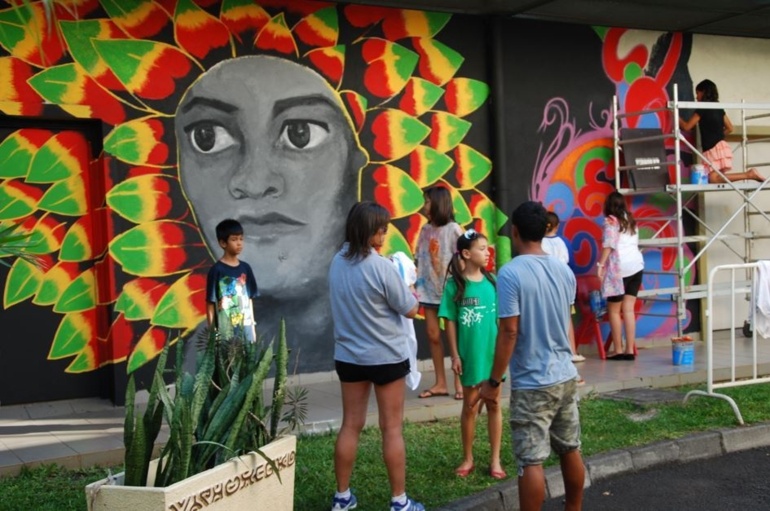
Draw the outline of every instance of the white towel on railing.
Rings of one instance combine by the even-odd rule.
[[[754,292],[756,308],[756,322],[754,327],[759,335],[765,338],[770,338],[770,260],[758,261],[757,277],[756,275]]]
[[[402,322],[406,333],[408,337],[408,356],[410,364],[410,372],[406,377],[406,384],[411,390],[415,390],[419,385],[421,378],[421,374],[417,367],[417,341],[413,321],[411,318],[402,317]],[[412,259],[403,252],[397,252],[389,256],[407,286],[413,286],[417,280],[416,267]]]

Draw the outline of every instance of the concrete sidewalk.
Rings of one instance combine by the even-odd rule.
[[[71,468],[118,464],[123,460],[123,409],[106,400],[94,399],[73,400],[0,407],[0,475],[17,474],[23,466],[34,467],[42,464],[55,463]],[[613,392],[617,390],[644,387],[660,388],[706,382],[704,343],[696,342],[695,364],[691,366],[673,366],[670,344],[650,345],[641,340],[637,361],[603,361],[589,351],[586,361],[576,365],[587,382],[581,389],[581,394]],[[339,428],[342,413],[339,386],[332,373],[295,376],[293,383],[303,386],[308,390],[308,419],[303,429],[307,432],[323,432]],[[405,408],[406,420],[417,422],[459,416],[462,403],[450,397],[418,398],[419,391],[433,384],[431,366],[422,362],[423,383],[419,389],[408,392]],[[751,375],[751,342],[741,337],[737,345],[738,377]],[[770,374],[770,342],[760,341],[758,374]],[[715,344],[715,360],[728,360],[727,351],[728,341],[724,339]],[[377,425],[376,403],[372,397],[369,406],[368,424]],[[592,479],[610,470],[588,463]],[[723,379],[729,377],[729,369],[717,363],[715,373]],[[632,462],[635,455],[627,453],[615,455]],[[725,402],[725,413],[732,413]],[[722,450],[727,445],[722,438]],[[162,431],[160,441],[166,440]]]

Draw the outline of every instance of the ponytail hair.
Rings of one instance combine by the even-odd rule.
[[[456,250],[453,254],[448,264],[445,282],[451,277],[454,281],[457,287],[457,291],[453,299],[454,302],[459,302],[463,299],[465,292],[466,282],[462,274],[462,251],[471,248],[478,239],[488,239],[483,234],[479,233],[473,229],[469,229],[459,236],[456,245]],[[491,273],[486,270],[486,268],[481,268],[481,272],[492,285],[496,288],[496,282]]]

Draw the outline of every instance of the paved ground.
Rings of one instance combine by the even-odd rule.
[[[748,455],[758,466],[758,483],[764,493],[757,491],[753,482],[746,483],[750,489],[752,502],[768,502],[767,475],[769,465],[767,455],[770,451],[770,422],[759,425],[695,434],[683,438],[630,449],[623,449],[586,458],[586,486],[588,490],[583,509],[593,511],[652,510],[656,511],[681,510],[729,510],[764,511],[770,508],[735,505],[704,507],[697,505],[676,505],[663,499],[653,501],[658,493],[675,493],[679,485],[682,492],[688,491],[687,484],[694,481],[701,485],[707,484],[709,477],[717,481],[709,494],[702,497],[704,501],[715,500],[716,484],[730,485],[724,481],[718,482],[722,474],[734,469],[743,457],[734,454],[757,448],[757,453]],[[518,511],[518,492],[515,479],[511,479],[477,494],[443,507],[438,511]],[[552,499],[544,511],[563,509],[562,500],[564,489],[559,468],[553,467],[546,470],[547,498]],[[603,499],[608,488],[617,496],[614,500]],[[680,479],[671,479],[670,473],[682,473]],[[734,484],[742,484],[739,479],[733,478]],[[646,505],[656,501],[659,506]],[[734,487],[729,494],[736,494]],[[598,501],[606,507],[598,507]]]
[[[74,400],[0,407],[0,475],[16,474],[24,466],[35,466],[45,463],[56,463],[72,468],[121,463],[123,455],[123,408],[113,406],[109,401],[97,399]],[[641,341],[638,359],[633,362],[601,361],[590,349],[582,348],[588,359],[577,367],[588,383],[580,389],[582,394],[595,393],[607,394],[623,390],[632,391],[637,399],[663,399],[652,390],[706,381],[706,359],[703,343],[696,343],[695,366],[673,366],[670,344],[652,345]],[[603,455],[587,460],[590,482],[594,483],[615,475],[671,461],[677,462],[714,456],[765,445],[770,441],[770,425],[752,428],[742,428],[683,439],[675,443],[650,446]],[[303,430],[310,432],[334,430],[339,427],[341,415],[339,385],[331,373],[298,376],[293,382],[309,390],[309,418]],[[408,393],[405,411],[407,420],[417,422],[459,415],[461,403],[449,397],[418,399],[419,389]],[[514,481],[507,481],[485,492],[446,508],[454,510],[514,510],[517,503]],[[752,374],[750,342],[740,337],[736,343],[737,378]],[[724,361],[729,359],[729,340],[724,337],[715,343],[715,373],[718,379],[727,379],[730,374]],[[770,342],[758,344],[758,374],[770,374]],[[558,471],[549,474],[549,497],[558,498],[561,484]],[[421,368],[424,380],[422,389],[432,384],[431,367],[425,363]],[[377,425],[376,404],[371,400],[367,423]],[[725,413],[732,414],[729,406],[724,403]]]
[[[728,510],[763,511],[770,509],[770,492],[767,484],[770,465],[770,448],[764,447],[682,464],[668,464],[655,468],[606,479],[594,484],[584,492],[583,509],[594,511],[650,511],[675,510],[720,511]],[[547,501],[542,511],[563,511],[563,498]]]

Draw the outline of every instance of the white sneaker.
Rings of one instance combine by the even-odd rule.
[[[576,353],[577,354],[573,354],[572,358],[572,362],[575,363],[583,362],[587,359],[585,357],[581,355]]]
[[[335,496],[333,499],[331,511],[346,511],[354,509],[357,507],[357,500],[355,496],[351,493],[349,498],[345,499],[339,498]]]
[[[391,511],[425,511],[425,507],[420,503],[416,502],[409,498],[407,498],[406,504],[401,504],[397,502],[391,501]]]

